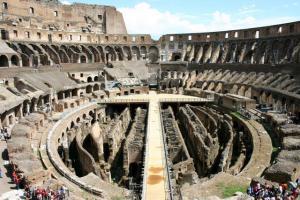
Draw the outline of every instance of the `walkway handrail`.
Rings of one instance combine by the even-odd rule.
[[[170,169],[168,163],[168,149],[166,143],[166,136],[163,124],[163,119],[161,109],[161,105],[159,101],[159,110],[161,121],[162,136],[163,140],[164,154],[164,160],[166,164],[165,166],[166,166],[167,179],[168,179],[167,181],[170,200],[173,200],[174,198],[173,194],[173,190],[171,181],[170,172],[171,174]]]
[[[150,105],[148,105],[148,108],[147,123],[146,138],[145,142],[146,141],[145,149],[144,166],[143,182],[142,199],[145,200],[146,198],[146,192],[147,186],[146,188],[147,183],[148,171],[147,169],[149,157],[149,143],[147,142],[149,139],[149,135],[148,131],[150,127],[150,123],[149,108]]]
[[[211,102],[214,100],[211,98],[201,98],[197,97],[193,98],[181,98],[179,97],[175,99],[173,98],[160,98],[160,102]],[[145,98],[141,99],[137,99],[131,98],[133,99],[106,99],[98,101],[98,103],[104,103],[102,104],[112,103],[110,104],[117,103],[148,103],[149,101],[149,99]]]

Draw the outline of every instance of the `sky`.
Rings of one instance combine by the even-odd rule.
[[[158,39],[162,34],[182,33],[203,32],[229,30],[255,27],[296,21],[300,21],[300,0],[146,0],[142,1],[134,0],[61,0],[62,3],[69,4],[76,2],[81,3],[108,5],[115,6],[123,15],[127,29],[129,34],[151,34],[153,38]]]

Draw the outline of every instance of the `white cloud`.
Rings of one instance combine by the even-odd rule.
[[[127,28],[129,33],[133,34],[136,33],[147,34],[151,34],[154,38],[158,39],[162,34],[175,33],[207,32],[208,31],[218,31],[247,28],[282,23],[295,20],[294,18],[290,17],[276,17],[263,19],[257,19],[252,16],[244,16],[240,14],[240,17],[234,17],[230,14],[218,11],[216,11],[207,16],[209,23],[196,22],[192,22],[193,17],[187,15],[172,13],[168,11],[164,11],[162,12],[145,2],[142,2],[130,8],[118,8],[123,14]],[[257,7],[254,5],[250,5],[250,6],[242,8],[243,14],[250,13]]]
[[[174,14],[168,11],[162,12],[152,7],[147,3],[142,2],[136,5],[132,8],[121,8],[119,9],[123,14],[129,33],[148,33],[153,35],[157,35],[175,32],[185,31],[192,32],[199,31],[203,31],[206,27],[202,24],[196,24],[192,23],[187,19],[181,15]]]
[[[71,2],[67,1],[68,0],[65,0],[61,1],[61,3],[67,5],[71,5]]]

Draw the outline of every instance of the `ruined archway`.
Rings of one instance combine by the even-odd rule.
[[[87,63],[87,61],[86,56],[82,55],[80,57],[80,63]]]
[[[100,86],[97,84],[95,84],[93,88],[93,91],[97,91],[100,90]]]
[[[93,87],[90,85],[89,84],[86,88],[86,93],[89,94],[93,92]]]
[[[106,56],[106,60],[110,62],[111,61],[116,61],[116,55],[114,49],[110,46],[106,46],[105,48]]]
[[[19,57],[15,55],[14,54],[11,58],[11,64],[15,66],[20,66],[20,64]]]
[[[128,46],[124,46],[123,48],[124,56],[127,60],[131,60],[132,58],[131,51],[129,47]]]
[[[145,46],[141,46],[140,49],[141,56],[143,60],[146,60],[147,58],[147,50]]]
[[[152,63],[156,63],[158,61],[159,57],[159,51],[157,47],[153,46],[152,45],[149,49],[148,58],[151,64]]]
[[[182,54],[180,53],[173,53],[172,55],[172,59],[170,60],[175,61],[180,61],[182,57]]]
[[[91,78],[90,76],[87,78],[87,82],[93,82],[92,76]]]
[[[9,67],[8,57],[5,55],[1,55],[0,58],[0,67]]]
[[[94,57],[94,62],[101,62],[101,56],[99,52],[95,47],[91,46],[88,47],[91,52],[93,53]]]
[[[135,60],[139,60],[140,58],[140,52],[138,47],[137,46],[133,46],[132,49],[132,54],[135,59]]]

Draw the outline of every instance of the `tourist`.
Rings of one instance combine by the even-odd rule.
[[[300,177],[298,178],[297,178],[296,182],[299,188],[300,186]]]
[[[0,178],[2,178],[2,170],[0,166]]]
[[[247,190],[247,194],[250,196],[254,197],[255,199],[270,200],[296,200],[299,196],[299,184],[298,186],[299,179],[297,179],[296,182],[289,182],[289,184],[284,183],[277,186],[273,185],[273,186],[266,184],[261,184],[258,182],[253,182]]]

